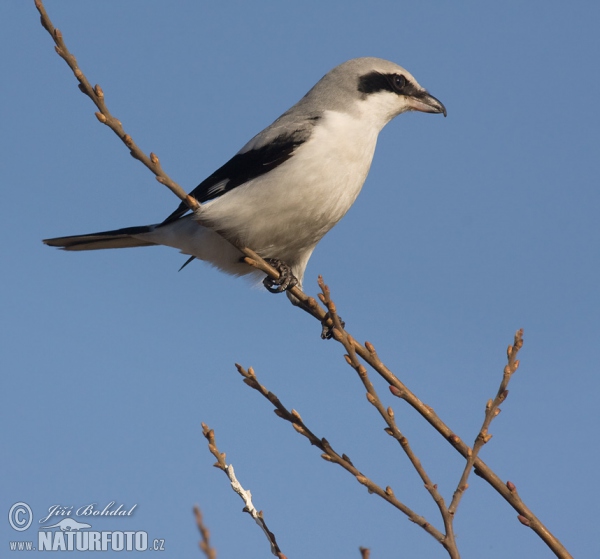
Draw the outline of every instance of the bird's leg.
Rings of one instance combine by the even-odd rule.
[[[321,337],[323,340],[327,340],[332,338],[333,336],[333,326],[327,326],[326,324],[327,320],[329,317],[329,313],[328,313],[325,318],[325,319],[322,324],[322,328]],[[345,323],[338,314],[338,316],[342,328],[345,328]]]
[[[265,259],[265,261],[279,272],[279,278],[276,280],[268,276],[263,280],[263,284],[268,291],[272,293],[280,293],[292,288],[298,284],[298,280],[293,274],[289,265],[278,259]]]
[[[333,324],[327,325],[328,320],[329,322],[330,316],[328,312],[324,318],[322,322],[322,326],[321,339],[326,340],[333,338]],[[286,294],[291,303],[295,306],[300,308],[312,316],[314,316],[312,310],[306,306],[289,291]],[[340,322],[341,327],[345,329],[345,321],[338,315]]]

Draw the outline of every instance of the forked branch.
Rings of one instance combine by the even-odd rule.
[[[276,395],[260,384],[252,367],[247,369],[236,363],[237,370],[244,378],[244,383],[257,391],[271,403],[275,406],[275,412],[277,416],[291,423],[296,432],[308,439],[310,443],[322,451],[321,457],[328,462],[337,464],[354,476],[358,482],[366,487],[370,493],[376,494],[399,510],[444,546],[445,536],[422,516],[418,514],[397,498],[389,485],[384,489],[375,483],[355,467],[353,463],[347,455],[336,452],[326,438],[317,437],[305,423],[299,413],[294,408],[290,411],[284,406]]]

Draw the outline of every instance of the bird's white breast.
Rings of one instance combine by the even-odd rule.
[[[269,172],[204,205],[200,215],[202,221],[243,243],[266,257],[276,257],[292,263],[314,246],[345,214],[356,199],[370,168],[379,129],[358,114],[353,115],[328,110],[318,122],[308,140],[297,148],[292,158]]]

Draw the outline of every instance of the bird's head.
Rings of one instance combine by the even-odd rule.
[[[356,111],[375,120],[382,127],[394,117],[406,111],[418,111],[430,113],[441,113],[446,116],[446,109],[442,103],[426,91],[408,71],[394,63],[379,58],[365,57],[350,60],[338,66],[325,75],[307,96],[316,96],[332,110]]]

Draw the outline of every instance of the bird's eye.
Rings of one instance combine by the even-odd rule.
[[[392,80],[394,89],[398,92],[400,93],[403,89],[406,86],[407,82],[406,78],[402,75],[398,74],[395,74]]]

